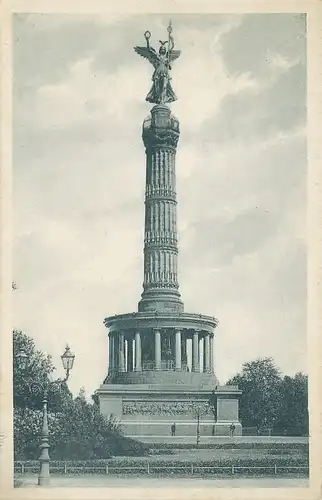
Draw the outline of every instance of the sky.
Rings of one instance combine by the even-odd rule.
[[[144,31],[152,32],[151,44],[158,48],[158,40],[166,39],[169,15],[121,16],[116,15],[20,14],[14,18],[13,151],[14,256],[13,276],[19,288],[14,293],[14,327],[33,337],[38,348],[51,355],[57,369],[54,376],[61,376],[60,357],[67,341],[77,356],[68,386],[76,393],[83,386],[89,396],[101,384],[107,373],[108,341],[103,319],[115,314],[135,311],[142,292],[145,154],[141,138],[142,123],[152,106],[144,100],[151,84],[152,66],[134,52],[133,45],[144,45]],[[273,357],[284,375],[307,370],[306,319],[306,36],[305,16],[298,14],[215,15],[171,15],[175,44],[183,52],[172,68],[172,83],[179,100],[170,106],[180,122],[181,132],[176,160],[178,208],[180,291],[187,311],[215,316],[219,320],[215,345],[215,367],[221,384],[240,370],[243,363],[261,357]]]

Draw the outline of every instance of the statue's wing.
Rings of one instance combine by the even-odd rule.
[[[175,60],[180,56],[181,52],[180,50],[174,50],[170,51],[170,58],[169,56],[170,62],[171,62]]]
[[[149,62],[154,66],[157,60],[158,59],[157,54],[154,49],[146,47],[142,47],[136,46],[134,48],[135,52],[139,54],[141,56],[149,60]]]

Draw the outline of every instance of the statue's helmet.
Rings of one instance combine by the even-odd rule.
[[[161,45],[160,49],[159,47],[159,54],[161,55],[165,55],[166,53],[166,47],[164,45]]]

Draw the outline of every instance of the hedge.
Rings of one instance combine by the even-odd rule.
[[[274,458],[252,458],[220,459],[203,460],[197,459],[193,460],[189,459],[180,459],[171,461],[171,463],[167,460],[156,460],[152,458],[146,459],[139,458],[134,461],[129,458],[89,460],[81,461],[50,461],[50,466],[56,468],[70,467],[100,467],[113,466],[117,467],[128,466],[144,466],[149,463],[152,466],[177,466],[187,464],[198,466],[220,467],[243,466],[256,467],[273,466],[275,465],[288,467],[293,466],[308,466],[308,460],[300,457],[279,457],[278,459]],[[33,460],[27,461],[18,461],[14,464],[18,466],[23,463],[25,467],[39,467],[39,461]]]
[[[195,443],[190,444],[188,443],[178,443],[174,442],[172,443],[149,443],[150,449],[157,449],[161,450],[166,449],[212,449],[254,449],[277,450],[302,450],[303,452],[307,451],[309,447],[308,443],[285,443],[281,442],[277,443],[246,442],[216,443],[199,443],[198,445]]]

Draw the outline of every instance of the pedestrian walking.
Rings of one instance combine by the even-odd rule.
[[[174,422],[171,426],[171,436],[175,436],[176,430],[176,425]]]

